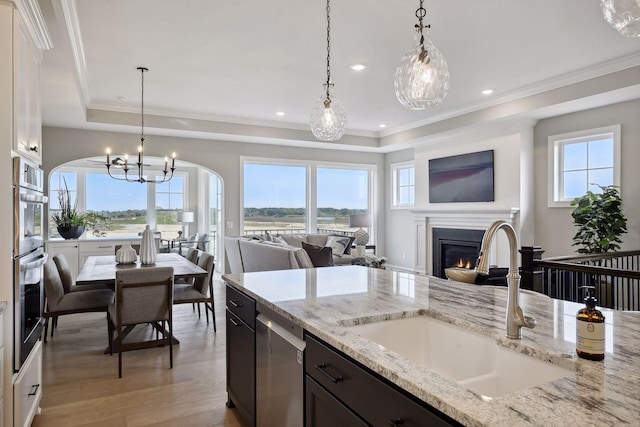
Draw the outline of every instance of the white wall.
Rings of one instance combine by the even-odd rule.
[[[547,184],[548,180],[547,141],[548,136],[570,132],[601,127],[621,123],[621,193],[623,201],[623,210],[628,222],[628,233],[622,236],[622,250],[633,250],[640,249],[640,151],[640,99],[542,120],[535,127],[534,155],[535,163],[535,242],[545,250],[544,257],[567,255],[575,252],[577,248],[571,246],[572,238],[576,231],[570,214],[571,208],[547,208]]]

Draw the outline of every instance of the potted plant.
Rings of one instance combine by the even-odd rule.
[[[627,222],[621,207],[622,202],[617,185],[601,186],[593,183],[601,189],[602,193],[596,193],[589,191],[583,196],[572,201],[570,206],[576,206],[571,215],[578,230],[573,238],[572,246],[579,246],[578,253],[588,254],[603,253],[620,249],[621,238],[619,237],[627,231]]]
[[[77,239],[82,235],[87,227],[95,227],[98,223],[102,223],[109,218],[93,212],[83,213],[77,211],[77,199],[72,206],[69,192],[65,178],[64,183],[64,189],[60,189],[58,193],[58,198],[60,210],[52,215],[52,221],[54,222],[61,237],[65,239]]]

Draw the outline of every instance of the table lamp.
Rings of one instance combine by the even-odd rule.
[[[356,257],[360,258],[364,257],[365,253],[365,247],[369,240],[369,235],[367,231],[362,228],[364,227],[369,228],[372,224],[372,218],[370,214],[355,214],[349,216],[349,226],[353,228],[358,227],[360,228],[354,232],[354,242],[356,246],[355,255]]]
[[[184,224],[187,223],[194,222],[194,212],[188,211],[181,211],[177,212],[177,222],[179,222],[183,224],[183,230],[184,228]],[[182,235],[183,231],[182,230],[178,232],[179,238],[183,236]]]

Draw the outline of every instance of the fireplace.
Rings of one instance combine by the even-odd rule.
[[[445,268],[454,267],[458,267],[471,269],[475,268],[481,245],[484,234],[484,230],[477,230],[450,228],[433,228],[432,232],[433,240],[433,249],[432,253],[433,269],[433,275],[442,278],[446,278],[445,272]]]

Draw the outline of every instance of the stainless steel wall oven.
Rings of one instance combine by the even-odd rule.
[[[44,205],[47,201],[47,197],[43,193],[43,173],[41,169],[22,158],[16,156],[13,160],[14,227],[13,254],[14,266],[13,270],[14,284],[14,369],[18,371],[28,356],[40,336],[42,328],[42,318],[44,302],[43,281],[43,266],[47,259],[47,255],[44,251],[43,226]]]

